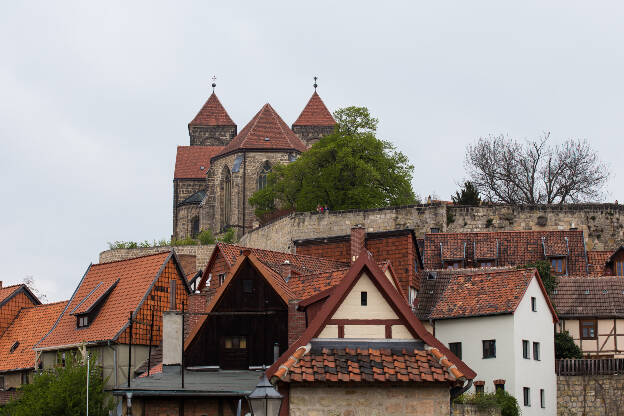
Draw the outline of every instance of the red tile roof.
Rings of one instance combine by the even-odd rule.
[[[210,165],[210,159],[222,151],[223,147],[219,146],[178,146],[177,151],[174,175],[174,179],[205,179],[206,174]]]
[[[472,370],[425,329],[421,322],[417,320],[410,307],[375,263],[368,253],[362,252],[340,283],[332,290],[330,295],[300,338],[265,372],[269,378],[275,377],[282,380],[298,361],[312,349],[310,343],[321,332],[349,292],[357,280],[365,272],[377,287],[406,327],[417,341],[421,340],[424,344],[425,350],[430,348],[440,364],[447,365],[455,380],[464,378],[473,379],[476,375]],[[350,347],[348,342],[356,342],[355,340],[343,339],[345,348]],[[342,379],[338,381],[350,381]]]
[[[552,295],[552,300],[560,317],[565,318],[579,318],[583,317],[596,318],[624,318],[624,277],[569,277],[557,279],[557,286]]]
[[[371,383],[384,382],[398,383],[403,382],[442,382],[453,383],[457,378],[450,369],[458,370],[446,359],[439,360],[432,350],[427,351],[413,348],[392,348],[392,344],[388,343],[386,348],[316,348],[312,347],[310,352],[306,353],[306,347],[299,348],[294,354],[294,358],[300,356],[298,360],[288,361],[276,372],[275,376],[286,382],[321,382],[325,383],[356,382],[367,382]]]
[[[83,314],[91,312],[94,308],[98,306],[104,299],[114,288],[118,284],[119,278],[115,282],[101,282],[81,301],[77,305],[71,312],[70,314],[75,315]]]
[[[296,121],[293,124],[293,126],[333,126],[337,123],[331,114],[316,91],[315,91],[311,97]]]
[[[213,92],[193,120],[189,124],[189,126],[234,126],[235,124],[232,120],[214,92]]]
[[[333,287],[339,283],[346,274],[348,270],[346,267],[342,269],[314,274],[306,275],[295,275],[288,281],[288,285],[295,295],[297,299],[306,299],[321,292]]]
[[[449,319],[514,313],[518,305],[522,299],[531,281],[535,278],[542,289],[544,296],[549,303],[548,296],[535,269],[507,269],[505,270],[490,270],[480,273],[451,276],[448,283],[432,311],[430,315],[430,319]],[[553,320],[557,320],[555,311],[551,308]]]
[[[128,323],[128,315],[130,311],[136,312],[166,263],[172,256],[171,252],[165,252],[126,260],[97,264],[90,266],[69,302],[67,307],[52,330],[42,341],[37,344],[36,348],[56,347],[81,343],[97,343],[110,340],[116,340]],[[76,323],[77,318],[69,313],[100,284],[109,285],[119,280],[99,311],[98,315],[86,328],[77,328]]]
[[[496,266],[520,266],[537,261],[545,260],[550,256],[567,256],[567,270],[569,275],[587,275],[586,253],[583,232],[571,230],[569,231],[511,231],[489,232],[453,233],[425,233],[424,251],[423,255],[424,259],[425,269],[441,269],[443,265],[443,259],[461,258],[462,245],[466,243],[466,266],[475,265],[480,256],[494,252],[494,247],[498,243],[498,256],[496,260]],[[475,255],[475,245],[478,251]]]
[[[261,109],[231,142],[224,148],[220,154],[225,155],[230,153],[239,149],[275,149],[292,150],[303,152],[308,148],[299,138],[285,123],[273,108],[267,103]]]
[[[13,295],[20,289],[24,287],[26,285],[20,284],[16,285],[13,285],[0,288],[0,303],[1,303],[12,296]]]
[[[607,263],[610,259],[613,254],[613,251],[587,251],[588,263],[589,271],[589,275],[594,276],[602,276],[606,275],[606,269]]]
[[[34,368],[36,355],[33,346],[46,335],[56,321],[67,304],[67,300],[62,302],[40,305],[22,309],[0,339],[0,372],[14,371],[16,370]],[[17,347],[11,353],[11,347],[18,343]]]

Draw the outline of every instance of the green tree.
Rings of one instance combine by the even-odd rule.
[[[563,331],[555,334],[555,355],[557,359],[572,358],[579,359],[583,357],[581,349],[574,342],[572,338],[567,331]]]
[[[276,165],[268,177],[267,186],[253,195],[249,201],[256,209],[256,215],[260,216],[278,209],[287,209],[299,211],[311,211],[316,209],[319,204],[333,210],[378,208],[412,204],[418,202],[411,187],[413,168],[404,154],[396,150],[392,144],[376,137],[378,120],[371,116],[366,107],[348,107],[335,111],[334,116],[338,124],[333,133],[321,139],[295,161],[287,165]]]
[[[212,230],[207,229],[202,231],[201,231],[198,236],[199,242],[203,245],[214,244],[216,241],[211,231]]]
[[[0,408],[0,415],[23,416],[38,415],[61,416],[77,416],[86,415],[86,393],[87,365],[76,361],[72,354],[66,354],[66,363],[64,367],[58,367],[35,374],[33,383],[21,386],[21,397]],[[106,416],[113,407],[112,399],[104,392],[104,383],[101,368],[97,366],[95,357],[91,356],[90,360],[89,383],[89,415],[98,416]]]
[[[549,262],[541,260],[536,262],[530,263],[518,268],[536,268],[548,295],[551,296],[552,292],[556,288],[557,284],[555,277],[551,273],[551,266]]]
[[[453,203],[459,205],[465,205],[476,206],[480,205],[481,201],[479,192],[472,182],[466,181],[462,187],[457,191],[454,196],[451,196]]]

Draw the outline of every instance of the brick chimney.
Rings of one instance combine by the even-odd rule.
[[[292,271],[292,266],[289,260],[285,260],[280,267],[280,273],[287,283],[291,277]]]
[[[360,254],[363,249],[365,244],[366,230],[363,226],[358,224],[351,228],[350,241],[350,245],[351,263],[354,263]]]
[[[206,308],[208,295],[207,291],[202,291],[204,292],[190,294],[188,297],[188,310],[189,314],[187,320],[187,325],[185,325],[185,338],[190,332],[194,327],[200,319]]]

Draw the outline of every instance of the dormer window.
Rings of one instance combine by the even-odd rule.
[[[116,286],[119,280],[119,279],[113,282],[101,282],[92,289],[71,311],[71,315],[76,316],[76,328],[83,328],[89,326],[94,321],[103,305],[110,294]]]
[[[567,259],[564,257],[560,257],[556,258],[551,258],[550,260],[552,273],[556,275],[565,275],[566,273],[567,267]]]
[[[457,269],[461,268],[462,262],[460,261],[445,261],[444,264],[444,268],[447,269]]]
[[[618,261],[615,263],[616,267],[616,275],[619,276],[624,276],[624,261]]]
[[[490,260],[482,260],[477,263],[479,268],[486,268],[493,267],[495,266],[494,261]]]
[[[88,315],[81,315],[77,316],[77,326],[78,328],[87,327],[89,324],[89,319]]]

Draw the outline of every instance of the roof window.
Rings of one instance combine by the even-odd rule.
[[[264,141],[268,142],[269,140],[270,142],[270,138],[269,137],[265,137]]]
[[[435,280],[437,276],[438,275],[434,272],[428,272],[427,275],[427,280]]]
[[[17,349],[19,345],[19,341],[17,341],[11,346],[10,351],[10,353],[12,353]]]

